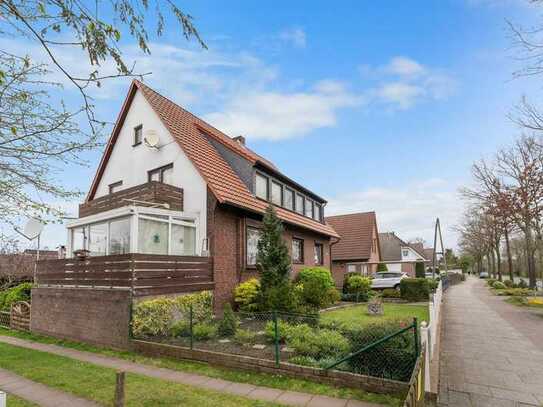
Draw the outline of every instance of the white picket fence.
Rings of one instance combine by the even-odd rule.
[[[421,337],[421,343],[426,344],[426,352],[425,359],[426,357],[425,370],[425,390],[429,392],[431,388],[431,384],[430,365],[434,358],[434,357],[439,358],[436,347],[439,335],[438,331],[441,321],[441,312],[443,291],[441,282],[440,280],[438,286],[429,303],[429,323],[425,322],[425,321],[421,323],[420,335]]]

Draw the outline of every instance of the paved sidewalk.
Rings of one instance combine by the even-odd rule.
[[[524,332],[516,327],[517,322],[510,320],[524,310],[511,310],[506,307],[515,307],[493,297],[485,285],[485,281],[471,277],[466,282],[451,287],[445,294],[444,301],[441,350],[440,359],[440,385],[438,402],[439,406],[458,407],[488,407],[533,406],[543,405],[543,350],[533,343],[528,332],[533,328],[527,328]]]
[[[0,389],[5,392],[19,397],[45,407],[91,407],[98,406],[98,404],[49,387],[42,384],[31,381],[6,370],[0,369]]]
[[[196,374],[188,373],[145,365],[120,359],[53,345],[39,343],[17,338],[0,335],[0,342],[6,343],[25,348],[42,351],[106,367],[156,378],[216,391],[238,395],[251,399],[274,402],[280,404],[292,406],[317,407],[383,407],[377,404],[355,400],[349,400],[264,387],[243,383],[232,382]]]

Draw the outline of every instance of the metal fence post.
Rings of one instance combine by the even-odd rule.
[[[415,344],[415,358],[419,358],[418,357],[420,351],[420,347],[418,331],[418,324],[416,316],[415,318],[414,316],[413,321],[414,336]]]
[[[279,333],[277,316],[277,312],[273,309],[272,314],[274,326],[274,331],[275,359],[275,363],[277,367],[278,367],[280,363],[279,344]]]
[[[124,407],[125,403],[125,372],[123,371],[118,371],[116,374],[116,382],[114,402],[114,406],[117,407]]]
[[[191,303],[189,306],[189,317],[190,335],[190,348],[192,351],[193,347],[193,306]]]

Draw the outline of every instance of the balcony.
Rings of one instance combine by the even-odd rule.
[[[79,217],[82,218],[125,206],[131,203],[146,202],[146,203],[167,204],[169,209],[177,211],[183,211],[183,189],[167,184],[162,183],[155,181],[151,181],[144,184],[139,185],[97,198],[79,205]]]

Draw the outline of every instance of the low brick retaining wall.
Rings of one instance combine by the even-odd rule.
[[[375,393],[405,395],[409,387],[408,383],[355,374],[352,373],[301,366],[283,362],[276,366],[275,361],[244,356],[211,351],[191,349],[182,347],[140,340],[131,340],[131,346],[134,351],[153,357],[168,357],[178,359],[195,360],[237,369],[276,374],[281,374],[293,377],[306,379],[317,382],[364,390]]]

